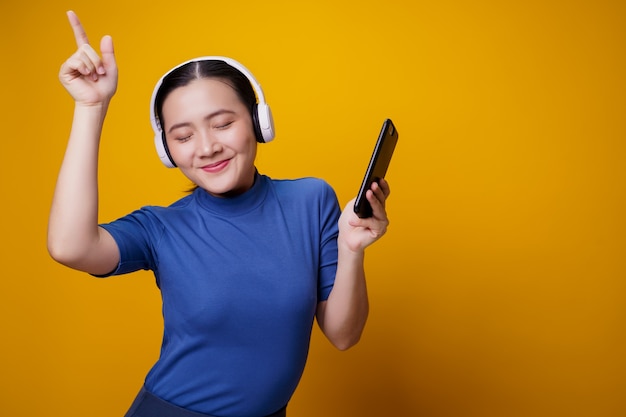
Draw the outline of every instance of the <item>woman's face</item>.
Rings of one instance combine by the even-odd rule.
[[[241,194],[246,191],[253,185],[255,173],[256,142],[250,112],[239,98],[235,90],[223,80],[214,78],[196,79],[187,85],[173,90],[166,98],[163,104],[162,113],[167,144],[172,158],[186,177],[212,195],[224,197]]]

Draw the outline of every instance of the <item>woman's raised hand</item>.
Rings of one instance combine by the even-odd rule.
[[[346,248],[354,252],[363,250],[370,245],[379,239],[386,233],[389,221],[385,207],[385,203],[390,193],[390,188],[388,183],[383,177],[378,183],[374,182],[370,190],[367,191],[366,197],[372,208],[373,215],[368,218],[360,218],[355,214],[353,210],[355,199],[351,200],[345,207],[339,220],[339,244],[344,244]]]
[[[73,30],[77,46],[76,52],[65,61],[61,67],[59,77],[62,84],[78,104],[87,105],[107,104],[113,96],[117,88],[118,72],[115,58],[112,38],[108,35],[103,37],[100,44],[101,58],[89,43],[87,36],[79,19],[73,11],[68,11],[67,15]]]

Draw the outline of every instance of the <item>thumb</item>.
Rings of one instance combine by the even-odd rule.
[[[115,57],[112,37],[106,34],[101,40],[100,46],[100,50],[102,57],[103,65],[108,69],[116,67],[116,62]]]

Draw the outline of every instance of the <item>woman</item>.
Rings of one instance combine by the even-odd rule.
[[[112,40],[108,35],[101,40],[101,58],[90,45],[77,15],[67,12],[79,49],[61,66],[60,80],[75,101],[74,121],[54,195],[49,221],[48,246],[52,258],[68,266],[100,277],[147,269],[153,270],[163,298],[164,334],[160,358],[150,371],[126,417],[258,416],[282,416],[304,369],[314,317],[327,338],[339,349],[347,349],[359,341],[369,311],[364,271],[364,249],[385,234],[388,222],[384,204],[390,190],[384,179],[366,194],[375,215],[361,220],[352,211],[353,200],[340,213],[335,193],[320,179],[275,180],[256,172],[255,163],[257,142],[271,140],[272,133],[262,132],[272,120],[258,121],[263,104],[259,85],[230,59],[197,59],[176,67],[159,81],[151,102],[157,147],[165,164],[178,167],[197,187],[192,193],[168,207],[145,207],[108,224],[98,224],[97,162],[99,141],[107,109],[117,87],[117,69]]]

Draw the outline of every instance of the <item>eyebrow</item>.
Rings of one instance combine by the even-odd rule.
[[[236,112],[232,110],[222,109],[221,109],[207,115],[202,119],[206,121],[207,121],[214,117],[224,114],[236,114]],[[176,129],[178,128],[191,126],[191,122],[182,122],[172,125],[166,132],[170,133]]]

